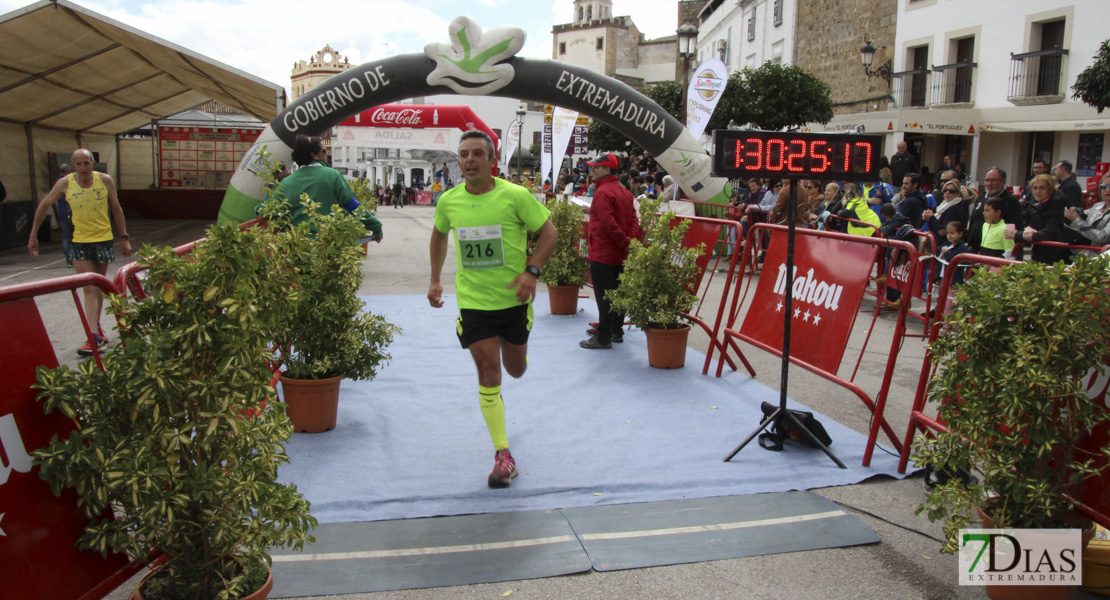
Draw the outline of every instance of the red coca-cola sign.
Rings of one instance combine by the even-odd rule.
[[[417,126],[422,125],[424,109],[419,109],[409,108],[397,110],[389,110],[382,107],[378,107],[372,112],[370,122],[374,125]]]

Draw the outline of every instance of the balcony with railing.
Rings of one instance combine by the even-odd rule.
[[[1066,83],[1063,78],[1066,71],[1064,67],[1069,50],[1056,48],[1019,54],[1011,54],[1011,62],[1008,97],[1008,101],[1016,105],[1030,105],[1059,103],[1064,100],[1066,93]]]
[[[973,103],[973,84],[975,71],[977,64],[973,62],[960,62],[951,64],[933,67],[931,104],[944,106],[969,105]]]
[[[891,74],[892,95],[896,106],[900,108],[917,107],[928,107],[928,95],[930,70],[924,68],[900,72]]]

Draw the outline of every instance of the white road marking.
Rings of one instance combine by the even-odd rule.
[[[308,554],[272,555],[273,562],[289,562],[319,560],[337,560],[387,558],[409,556],[415,556],[517,548],[569,542],[575,541],[575,537],[570,535],[501,542],[448,546],[369,551]]]
[[[590,541],[633,538],[730,530],[755,527],[803,522],[838,517],[847,515],[844,511],[837,510],[826,512],[750,521],[671,528],[622,532],[591,534],[584,534],[579,537],[586,541]]]
[[[511,541],[447,546],[367,551],[277,555],[272,556],[273,562],[294,562],[323,560],[375,559],[508,549],[577,541],[574,535],[559,536]],[[844,511],[836,510],[826,512],[741,522],[634,531],[592,534],[584,534],[578,537],[585,541],[639,538],[656,536],[721,531],[795,523],[847,516]]]

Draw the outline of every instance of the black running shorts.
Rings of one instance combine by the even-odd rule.
[[[499,337],[512,344],[523,345],[527,343],[533,320],[532,303],[527,303],[506,309],[489,311],[473,309],[460,309],[456,325],[456,333],[463,348],[467,348],[470,344],[493,337]]]

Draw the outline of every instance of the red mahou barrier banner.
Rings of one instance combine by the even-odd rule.
[[[873,246],[834,239],[797,235],[795,249],[795,267],[792,285],[793,302],[791,336],[791,356],[831,374],[836,374],[860,307],[877,248]],[[786,287],[790,281],[786,271],[786,235],[776,231],[768,250],[756,292],[741,329],[741,334],[774,348],[782,347]]]

